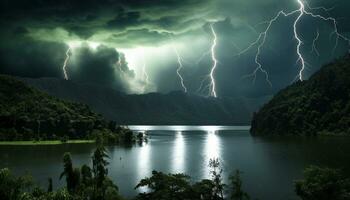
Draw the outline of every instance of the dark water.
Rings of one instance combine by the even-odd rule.
[[[219,157],[223,167],[225,180],[230,173],[237,169],[243,171],[244,188],[253,198],[266,199],[296,199],[293,189],[293,180],[301,178],[303,168],[311,164],[333,167],[342,168],[350,175],[350,137],[292,138],[294,137],[272,138],[251,137],[245,127],[190,127],[172,126],[152,127],[130,127],[141,131],[146,129],[150,137],[148,143],[130,148],[116,146],[108,147],[110,157],[109,174],[119,187],[121,194],[130,197],[136,194],[134,187],[140,179],[150,175],[153,169],[165,172],[182,172],[192,176],[194,180],[208,178],[208,162],[210,158]],[[62,170],[62,154],[67,151],[71,152],[75,166],[79,166],[85,163],[91,164],[90,158],[94,148],[93,144],[69,144],[57,146],[0,146],[0,167],[7,167],[13,170],[18,175],[29,171],[41,185],[46,186],[48,177],[53,177],[55,187],[63,185],[64,181],[59,181],[58,178]]]

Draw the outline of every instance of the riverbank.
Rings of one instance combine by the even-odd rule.
[[[16,146],[21,145],[54,145],[71,144],[78,144],[93,143],[96,141],[94,140],[69,140],[65,142],[63,142],[59,140],[49,140],[45,141],[0,141],[0,145],[12,145]]]

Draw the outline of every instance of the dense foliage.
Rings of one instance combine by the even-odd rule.
[[[83,135],[94,128],[98,128],[99,126],[103,126],[103,119],[99,116],[91,111],[86,105],[69,102],[60,100],[27,86],[23,83],[9,76],[0,76],[0,124],[2,137],[1,140],[12,139],[30,139],[37,135],[41,136],[46,135],[50,137],[68,135],[77,137]]]
[[[304,174],[305,178],[304,180],[296,181],[295,186],[295,190],[298,196],[303,200],[350,200],[350,180],[343,177],[340,171],[338,170],[327,168],[321,168],[316,166],[312,166],[304,170]]]
[[[206,179],[196,182],[192,184],[190,181],[190,177],[184,174],[165,174],[161,172],[153,171],[151,177],[143,179],[140,182],[134,189],[145,187],[147,188],[147,192],[141,193],[136,197],[136,200],[163,200],[167,199],[172,200],[195,200],[199,199],[204,200],[223,200],[224,198],[223,191],[224,193],[224,185],[221,178],[222,170],[219,161],[216,159],[211,159],[209,165],[210,169],[211,167],[210,174],[213,179]]]
[[[63,157],[63,171],[61,174],[60,178],[66,177],[66,187],[52,192],[52,179],[49,179],[49,183],[47,191],[35,185],[30,176],[14,177],[8,169],[0,169],[0,199],[5,200],[84,200],[115,200],[122,199],[118,192],[118,188],[108,177],[107,164],[108,166],[106,150],[103,146],[98,146],[92,157],[93,164],[92,169],[87,165],[84,165],[80,168],[74,166],[71,157],[69,153],[65,153]]]
[[[267,104],[257,113],[254,114],[252,122],[251,131],[252,135],[282,135],[286,134],[301,135],[332,134],[350,134],[350,55],[325,66],[318,72],[313,75],[309,80],[295,83],[280,92]]]
[[[115,142],[119,140],[121,135],[128,135],[130,131],[117,126],[115,122],[106,120],[101,116],[90,110],[88,106],[80,103],[75,103],[58,99],[36,89],[30,87],[18,80],[9,76],[0,75],[0,141],[5,140],[9,141],[16,140],[33,140],[60,139],[64,140],[69,139],[94,139],[98,135],[102,135],[107,142]]]

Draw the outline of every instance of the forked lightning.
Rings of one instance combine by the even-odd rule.
[[[327,12],[334,8],[316,7],[312,7],[308,5],[308,3],[302,0],[297,0],[298,4],[298,9],[287,13],[283,10],[278,12],[276,16],[269,21],[267,21],[267,27],[264,31],[259,34],[258,38],[245,49],[238,54],[240,55],[245,53],[253,47],[257,45],[257,52],[255,55],[255,62],[257,66],[255,70],[250,74],[245,77],[249,76],[253,77],[253,82],[255,82],[257,74],[255,74],[259,71],[264,72],[266,80],[271,87],[273,85],[269,79],[269,75],[267,71],[263,67],[259,60],[260,60],[261,49],[265,44],[268,34],[273,23],[277,21],[281,16],[288,17],[293,15],[297,15],[297,16],[293,23],[293,32],[294,38],[297,42],[296,49],[296,54],[298,57],[297,61],[300,65],[300,69],[297,78],[301,81],[305,80],[304,73],[307,63],[302,52],[302,48],[303,42],[299,35],[298,26],[303,16],[308,16],[328,22],[328,21],[332,23],[334,31],[333,30],[332,35],[336,34],[336,38],[335,45],[333,51],[334,52],[338,45],[340,39],[345,40],[350,46],[350,39],[338,32],[338,25],[336,19],[332,17],[325,17],[319,14],[312,13],[316,10],[322,10]],[[316,43],[319,37],[319,31],[313,41],[312,51],[319,55],[319,53],[316,48]]]
[[[63,65],[62,69],[64,74],[64,78],[65,80],[69,80],[69,78],[67,70],[67,65],[70,58],[70,54],[71,48],[70,46],[66,52],[66,58]]]

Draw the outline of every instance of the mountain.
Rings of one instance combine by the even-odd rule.
[[[95,113],[86,105],[56,98],[34,88],[28,86],[24,83],[10,76],[0,75],[0,140],[30,140],[34,138],[48,138],[52,139],[59,136],[68,136],[71,138],[81,138],[86,136],[94,130],[100,130],[108,128],[108,123],[102,116]]]
[[[261,105],[267,101],[268,97],[255,100],[256,99],[236,98],[208,98],[196,95],[180,92],[171,92],[167,94],[153,93],[138,95],[128,95],[114,90],[110,88],[89,84],[83,84],[75,82],[52,78],[28,79],[21,79],[34,87],[54,96],[87,104],[94,110],[109,119],[115,121],[120,124],[135,125],[246,125],[250,123],[252,113],[258,109]]]
[[[350,134],[350,55],[325,66],[306,81],[296,83],[279,92],[277,95],[258,112],[254,116],[252,121],[251,132],[254,135],[278,135],[293,134],[304,135],[327,134]]]

